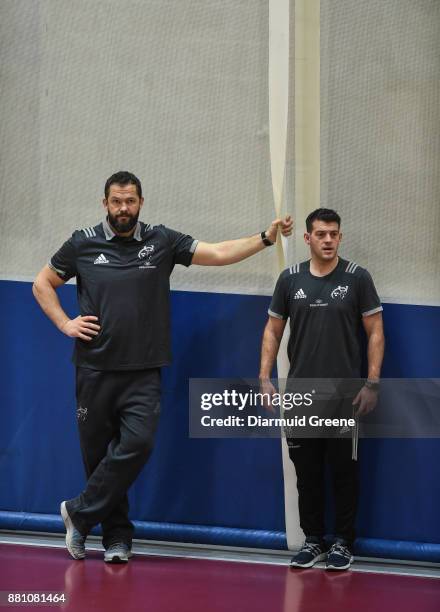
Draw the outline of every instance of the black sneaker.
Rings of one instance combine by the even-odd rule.
[[[353,561],[353,557],[350,549],[344,541],[336,541],[332,546],[329,551],[327,558],[326,569],[329,570],[344,570],[348,569]]]
[[[325,559],[327,555],[324,543],[317,538],[312,538],[306,538],[305,542],[300,550],[292,559],[290,563],[290,568],[307,568],[311,567],[316,563]]]

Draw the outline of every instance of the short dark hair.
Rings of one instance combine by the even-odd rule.
[[[313,227],[313,222],[316,220],[320,220],[328,223],[332,222],[336,222],[340,228],[341,219],[337,212],[331,209],[323,208],[318,208],[308,215],[306,220],[306,224],[307,232],[311,234]]]
[[[105,195],[105,199],[108,199],[111,184],[125,185],[132,184],[136,186],[137,195],[141,198],[142,196],[142,188],[140,180],[133,174],[127,171],[118,171],[108,178],[105,184],[104,191]]]

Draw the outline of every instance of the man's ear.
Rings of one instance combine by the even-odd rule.
[[[310,243],[310,234],[307,232],[305,232],[304,235],[304,240],[307,245],[311,244]]]

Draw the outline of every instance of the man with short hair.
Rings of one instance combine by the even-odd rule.
[[[66,528],[66,546],[74,559],[85,558],[85,539],[94,525],[102,523],[105,558],[106,562],[126,562],[131,555],[133,526],[129,520],[127,491],[151,454],[160,410],[160,368],[170,363],[169,278],[175,264],[226,265],[240,261],[262,250],[276,241],[278,229],[286,236],[291,235],[292,223],[289,217],[274,220],[267,231],[250,237],[212,244],[195,240],[191,237],[161,225],[153,227],[138,220],[143,203],[141,182],[134,174],[122,171],[111,176],[105,184],[103,205],[107,215],[102,223],[74,232],[40,272],[33,285],[34,295],[44,312],[64,334],[76,339],[73,360],[76,366],[77,416],[83,460],[88,480],[84,491],[73,499],[62,502],[61,512]],[[80,315],[70,320],[60,304],[55,290],[72,277],[76,277]]]
[[[277,282],[269,310],[269,318],[263,335],[260,376],[262,391],[271,395],[275,392],[270,377],[287,320],[290,319],[290,338],[288,344],[289,369],[288,384],[300,378],[356,379],[360,377],[361,357],[359,331],[361,320],[368,340],[368,378],[350,405],[358,406],[357,415],[367,414],[376,404],[384,346],[382,307],[370,274],[363,268],[338,256],[338,249],[342,238],[339,215],[333,210],[321,208],[311,212],[306,221],[305,241],[310,248],[311,259],[294,265],[282,272]],[[291,562],[291,567],[307,568],[312,566],[318,561],[327,559],[326,569],[347,569],[352,562],[352,549],[355,537],[355,524],[358,484],[357,463],[352,457],[352,438],[331,438],[302,438],[288,439],[289,455],[296,468],[300,523],[306,537],[303,547]],[[325,486],[324,475],[326,461],[331,468],[335,501],[335,540],[328,553],[324,539]]]

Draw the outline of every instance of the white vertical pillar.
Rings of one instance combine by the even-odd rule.
[[[304,226],[305,219],[310,212],[320,206],[320,0],[295,0],[295,149],[295,181],[296,255],[298,260],[308,258],[310,253],[303,240]]]
[[[320,206],[320,0],[295,0],[295,97],[294,101],[295,111],[294,123],[295,135],[295,248],[297,261],[309,258],[309,252],[303,238],[305,219],[310,212]],[[283,455],[285,495],[286,529],[289,548],[298,547],[304,536],[299,526],[298,497],[296,485],[296,475],[293,464],[289,459],[287,445],[283,439]]]
[[[282,216],[286,209],[285,202],[285,178],[289,88],[289,54],[290,48],[289,33],[290,29],[289,0],[269,0],[269,123],[271,171],[275,213],[277,217]],[[290,465],[285,439],[281,440],[285,488],[286,510],[286,527],[289,545],[298,545],[302,537],[299,522],[296,488],[296,478],[293,465]],[[277,364],[280,393],[285,389],[282,380],[286,378],[288,370],[288,362],[286,348],[288,333],[286,329],[278,355]],[[286,241],[280,234],[277,241],[277,269],[278,275],[286,266]],[[288,474],[286,479],[286,468]]]
[[[285,192],[284,188],[288,116],[289,69],[289,0],[269,0],[269,129],[271,173],[275,212],[276,216],[279,217],[285,214]],[[286,249],[285,240],[280,234],[277,241],[278,270],[281,271],[285,267]]]
[[[305,217],[314,209],[320,206],[320,0],[295,0],[294,22],[295,26],[295,115],[294,119],[295,139],[295,249],[297,261],[307,258],[309,254],[303,239]],[[282,211],[287,129],[289,33],[289,0],[270,0],[270,30],[271,36],[269,68],[271,155],[272,180],[277,216]],[[286,529],[289,549],[300,546],[304,536],[299,525],[298,498],[295,469],[289,457],[286,441],[282,438],[282,452],[284,476]],[[288,368],[286,346],[289,333],[286,329],[280,348],[277,364],[279,379],[287,378]],[[279,272],[285,267],[285,250],[278,254]]]

